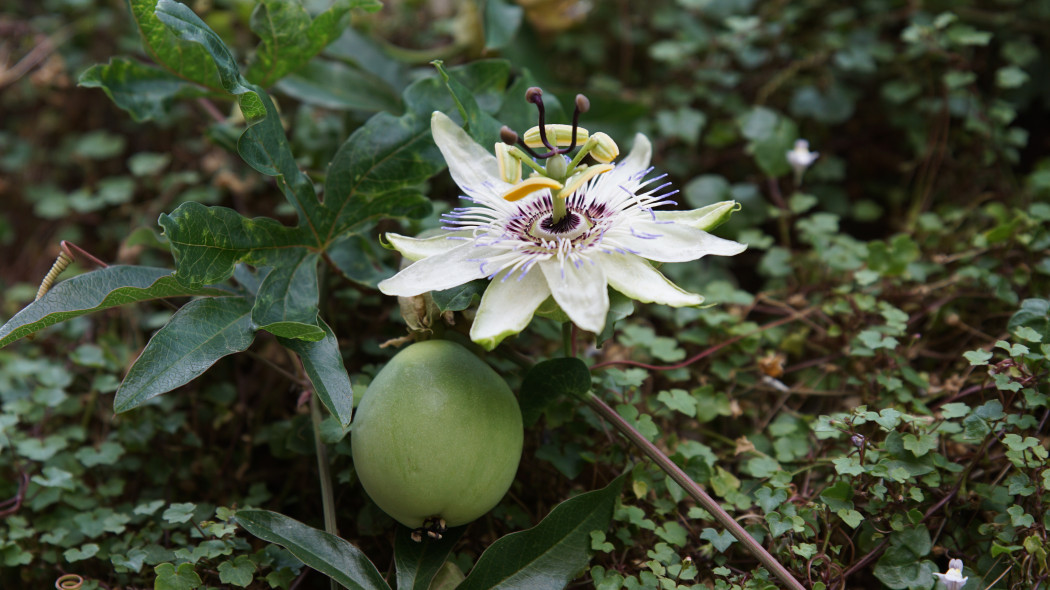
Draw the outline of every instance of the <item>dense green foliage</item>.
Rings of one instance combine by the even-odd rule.
[[[656,170],[667,172],[683,209],[734,199],[743,206],[717,233],[750,245],[742,256],[663,267],[676,284],[705,295],[711,307],[674,309],[613,298],[610,321],[594,348],[582,333],[568,336],[590,371],[590,388],[697,481],[807,588],[932,589],[951,557],[964,559],[967,588],[1033,588],[1050,578],[1050,468],[1046,439],[1050,408],[1050,160],[1046,113],[1050,105],[1050,1],[973,0],[780,3],[745,0],[650,0],[642,11],[631,2],[469,0],[425,2],[230,0],[209,2],[51,0],[5,7],[0,40],[0,221],[2,316],[0,363],[0,587],[44,588],[67,572],[84,577],[83,588],[327,587],[304,562],[347,585],[419,587],[469,574],[463,588],[544,572],[553,588],[570,579],[600,588],[773,588],[777,584],[756,558],[577,397],[588,388],[586,371],[562,358],[561,326],[546,317],[484,357],[519,393],[526,424],[524,460],[509,495],[490,515],[422,549],[365,497],[350,461],[351,381],[358,394],[395,351],[386,341],[431,330],[464,344],[477,284],[401,308],[373,288],[398,267],[397,255],[379,246],[380,232],[434,229],[459,196],[430,137],[430,112],[461,116],[472,136],[487,146],[502,123],[520,132],[535,122],[524,89],[543,86],[551,119],[562,123],[577,91],[591,99],[584,123],[626,145],[636,130],[652,137]],[[99,271],[83,255],[42,300],[30,303],[64,239],[112,264]],[[316,440],[334,476],[339,538],[317,530],[324,523]],[[821,157],[798,176],[784,154],[802,137]],[[445,78],[429,64],[443,58]]]

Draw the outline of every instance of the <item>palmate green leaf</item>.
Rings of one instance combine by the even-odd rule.
[[[79,77],[78,84],[83,87],[101,88],[118,107],[129,112],[134,120],[141,121],[166,118],[175,98],[197,96],[204,92],[199,87],[163,70],[124,58],[114,58],[107,64],[98,64],[90,68]]]
[[[132,409],[152,398],[185,384],[203,373],[219,359],[230,354],[245,351],[255,338],[251,317],[252,301],[242,297],[222,297],[194,300],[180,308],[162,328],[151,338],[116,392],[114,408],[117,413]]]
[[[441,312],[452,311],[461,311],[470,307],[475,297],[480,297],[489,285],[488,279],[477,279],[446,290],[431,292],[432,300]]]
[[[160,0],[157,4],[157,18],[183,39],[203,48],[216,67],[222,90],[235,96],[249,126],[238,140],[238,152],[247,163],[262,173],[278,177],[280,187],[299,215],[301,224],[318,234],[317,227],[331,225],[324,221],[324,212],[319,204],[311,182],[299,169],[291,152],[276,109],[263,89],[249,82],[242,76],[230,50],[217,35],[186,6],[173,0]]]
[[[1033,298],[1023,300],[1019,309],[1011,317],[1008,323],[1008,331],[1015,333],[1019,328],[1026,327],[1034,331],[1041,336],[1043,342],[1050,341],[1050,300]]]
[[[282,337],[315,341],[324,338],[324,332],[317,324],[317,307],[319,296],[317,282],[318,254],[302,245],[310,237],[299,228],[289,228],[270,218],[247,219],[231,209],[220,207],[208,207],[191,202],[183,205],[170,215],[161,215],[160,222],[170,242],[177,266],[176,278],[183,283],[193,285],[219,282],[232,276],[238,263],[270,267],[256,289],[256,296],[251,318],[253,326]]]
[[[324,338],[324,331],[317,325],[303,322],[283,321],[279,321],[263,326],[258,327],[259,330],[264,330],[282,338],[301,340],[311,342],[315,342]]]
[[[510,77],[510,64],[507,60],[489,59],[476,61],[469,64],[447,70],[449,75],[469,90],[478,106],[486,113],[495,114],[502,108],[505,100],[524,102],[524,92],[518,96],[507,95],[507,87]],[[405,98],[407,104],[422,102],[420,95],[424,93],[444,93],[443,102],[450,103],[447,90],[444,86],[443,80],[435,79],[433,90],[423,86],[406,89]],[[446,113],[451,115],[451,110],[446,107]]]
[[[467,88],[458,80],[449,76],[442,63],[438,60],[434,64],[453,99],[460,114],[464,121],[464,128],[473,139],[481,145],[488,146],[500,141],[500,135],[501,123],[492,116],[481,109],[471,90]]]
[[[325,206],[332,210],[334,224],[327,233],[328,238],[333,238],[379,216],[400,216],[415,217],[426,214],[431,206],[419,191],[418,185],[444,168],[445,163],[429,132],[432,111],[456,112],[456,107],[439,76],[418,81],[406,89],[403,97],[407,112],[399,118],[384,112],[374,116],[341,146],[329,167],[325,188]],[[509,63],[499,60],[487,60],[448,70],[450,76],[472,92],[479,107],[487,113],[495,112],[501,105],[509,74]]]
[[[347,279],[375,289],[378,283],[394,274],[394,269],[383,263],[377,255],[378,246],[371,238],[357,234],[349,234],[333,242],[326,251],[329,260],[340,272]]]
[[[458,590],[473,590],[490,588],[532,590],[560,590],[588,564],[592,530],[606,530],[611,520],[614,508],[627,476],[623,474],[603,489],[586,493],[561,503],[535,527],[505,536],[494,543],[484,552]]]
[[[257,88],[251,88],[245,79],[241,76],[238,65],[231,52],[218,35],[211,29],[187,6],[174,0],[158,0],[154,14],[159,21],[169,29],[169,34],[175,34],[183,41],[192,43],[195,52],[202,48],[210,59],[218,78],[219,88],[232,95],[236,96],[244,118],[250,125],[259,121],[266,117],[264,102]]]
[[[131,13],[142,36],[144,47],[155,61],[167,68],[180,78],[196,83],[213,90],[221,90],[218,72],[214,62],[199,45],[182,40],[159,20],[155,12],[158,4],[157,0],[128,0]]]
[[[217,283],[232,276],[236,263],[243,262],[257,266],[269,265],[268,255],[283,250],[302,250],[309,245],[309,236],[300,229],[287,227],[270,218],[247,219],[232,209],[221,207],[210,207],[194,202],[186,202],[170,214],[161,214],[159,221],[170,243],[177,267],[176,278],[184,284],[193,285]]]
[[[416,77],[410,74],[412,66],[401,61],[388,53],[384,47],[384,42],[365,31],[359,31],[352,27],[347,27],[340,36],[322,52],[323,56],[339,61],[352,64],[377,76],[394,88],[400,99],[400,94]]]
[[[507,45],[513,39],[521,25],[524,12],[523,8],[505,0],[486,0],[484,14],[485,50],[500,49]]]
[[[350,425],[353,409],[353,393],[351,383],[338,346],[338,340],[329,326],[324,321],[319,321],[323,334],[323,338],[315,342],[284,338],[279,338],[280,343],[298,355],[318,397],[326,407],[339,421],[344,428]]]
[[[179,564],[177,570],[174,564],[170,563],[162,563],[154,567],[156,578],[154,584],[154,590],[192,590],[198,588],[203,583],[199,575],[195,572],[193,564],[187,563]]]
[[[421,183],[444,168],[444,162],[429,133],[430,115],[412,112],[399,117],[384,113],[377,114],[352,134],[337,152],[329,167],[325,187],[325,204],[335,216],[332,224],[322,236],[328,241],[375,218],[392,214],[410,217],[422,217],[430,212],[430,202],[419,191],[408,188]]]
[[[378,0],[335,0],[329,8],[312,19],[298,0],[260,0],[251,16],[250,27],[262,39],[246,75],[247,79],[263,87],[268,87],[287,74],[303,65],[339,36],[346,24],[345,18],[352,8],[363,8],[374,12],[382,7]]]
[[[394,545],[397,590],[428,590],[435,576],[441,568],[453,548],[467,528],[459,527],[450,530],[443,534],[441,539],[424,538],[420,543],[411,539],[411,532],[407,527],[398,526]]]
[[[281,545],[308,566],[328,576],[346,588],[354,590],[389,590],[389,586],[376,568],[360,550],[345,540],[275,512],[251,509],[237,510],[236,522],[250,533],[265,541]]]
[[[247,587],[252,581],[257,567],[252,558],[246,555],[238,555],[235,559],[227,560],[220,563],[217,568],[220,575],[220,582],[231,584],[241,587]]]
[[[389,111],[394,112],[401,110],[401,96],[386,82],[374,74],[362,69],[337,61],[314,59],[280,80],[275,86],[282,92],[305,103],[334,110]]]
[[[259,286],[255,305],[252,311],[252,320],[259,328],[283,337],[316,341],[324,338],[324,331],[317,326],[318,284],[317,267],[320,255],[302,248],[292,248],[269,252],[266,257],[268,263],[273,267]]]
[[[170,269],[120,265],[112,266],[80,275],[58,283],[41,298],[20,311],[0,328],[0,347],[47,327],[85,314],[135,302],[161,298],[203,296],[224,296],[233,294],[229,290],[217,287],[187,287],[174,278]]]
[[[263,106],[266,112],[266,117],[244,131],[237,141],[237,150],[242,159],[256,170],[264,174],[276,177],[278,185],[286,197],[295,209],[299,218],[299,226],[310,232],[316,243],[319,239],[318,233],[331,225],[327,211],[319,202],[312,182],[299,168],[292,153],[278,113],[273,103],[261,88],[253,87],[262,98]]]

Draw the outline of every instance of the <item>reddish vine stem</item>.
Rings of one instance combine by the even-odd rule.
[[[218,123],[224,123],[226,119],[222,113],[208,98],[197,98],[198,103],[207,114],[212,117],[213,120]]]
[[[108,268],[109,265],[74,243],[64,240],[60,242],[60,247],[68,254],[72,257],[75,257],[74,252],[85,258],[101,268]]]
[[[657,447],[650,442],[599,397],[592,392],[588,394],[585,401],[602,417],[613,425],[664,471],[741,543],[771,572],[787,587],[793,590],[805,590],[804,586],[735,520],[698,484],[691,479],[685,472]]]
[[[688,366],[728,346],[746,338],[775,327],[801,319],[813,312],[816,308],[812,308],[768,323],[750,332],[733,337],[709,348],[688,359],[674,365],[660,366],[629,360],[614,360],[598,363],[591,367],[591,371],[617,365],[625,365],[643,368],[650,370],[663,371],[678,369]]]
[[[0,517],[5,517],[17,513],[20,509],[25,498],[30,478],[28,473],[22,472],[19,481],[18,489],[15,496],[11,499],[0,502],[0,508],[9,504],[11,506],[0,510]]]

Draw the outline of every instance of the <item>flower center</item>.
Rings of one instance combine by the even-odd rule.
[[[531,224],[527,231],[528,235],[534,238],[547,241],[574,240],[589,230],[594,225],[591,221],[576,211],[568,211],[565,216],[555,222],[553,213],[537,217]]]

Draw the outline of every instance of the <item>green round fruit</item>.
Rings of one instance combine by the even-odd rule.
[[[463,347],[452,342],[436,340],[414,343],[394,356],[369,385],[354,416],[351,435],[352,453],[356,472],[367,493],[382,510],[409,528],[419,528],[427,519],[443,519],[448,527],[466,524],[486,513],[500,501],[512,483],[520,460],[523,441],[522,420],[517,400],[503,379],[493,369]]]

